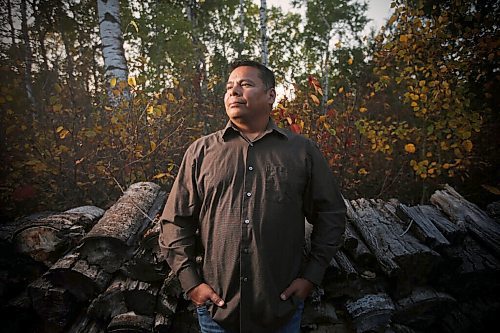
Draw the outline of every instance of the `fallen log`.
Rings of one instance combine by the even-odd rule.
[[[366,332],[383,332],[385,328],[390,324],[392,315],[395,310],[394,304],[391,298],[385,293],[379,293],[375,294],[369,294],[355,300],[346,301],[346,309],[351,318],[355,329],[357,333]]]
[[[467,233],[467,231],[463,222],[456,223],[452,222],[439,210],[435,206],[429,205],[419,205],[419,210],[432,222],[448,241],[452,244],[457,244],[461,243]]]
[[[43,276],[28,285],[28,292],[35,311],[42,322],[43,332],[65,332],[67,326],[71,324],[76,317],[81,306],[78,301],[68,290],[58,287],[53,284]]]
[[[474,236],[480,241],[484,243],[496,256],[500,258],[500,225],[494,219],[490,217],[476,205],[466,200],[449,185],[445,185],[444,190],[438,190],[431,196],[430,201],[441,208],[453,221],[464,221],[467,229],[471,231]]]
[[[401,221],[406,222],[404,228],[408,227],[409,229],[415,237],[433,249],[438,249],[450,245],[450,243],[420,208],[420,206],[410,207],[400,203],[396,208],[396,212]]]
[[[500,313],[500,303],[495,295],[490,295],[490,297],[478,297],[470,298],[463,302],[458,303],[456,307],[453,311],[449,311],[442,319],[440,323],[439,331],[453,333],[486,332],[491,332],[495,331],[498,325],[498,313]]]
[[[179,280],[173,272],[171,272],[165,280],[158,294],[156,309],[156,314],[154,326],[154,332],[168,332],[172,324],[173,318],[177,310],[179,299],[183,292]]]
[[[387,212],[382,206],[381,202],[370,201],[363,199],[351,202],[356,212],[353,220],[355,225],[370,249],[375,255],[382,271],[388,276],[397,280],[397,287],[403,290],[410,287],[415,284],[425,282],[439,261],[439,254],[420,243],[413,237],[405,232],[398,222],[394,221],[395,217]]]
[[[452,307],[456,304],[456,300],[447,293],[438,292],[430,288],[415,288],[409,296],[400,299],[394,302],[396,308],[393,317],[393,321],[410,327],[419,330],[427,330],[438,321],[441,320],[442,316],[449,312]]]
[[[90,304],[87,311],[88,317],[101,322],[109,322],[114,317],[120,314],[128,312],[129,310],[126,303],[123,291],[126,283],[126,277],[122,275],[118,275],[109,285],[104,292],[98,295]]]
[[[152,218],[150,215],[154,216],[158,207],[154,205],[160,190],[159,186],[153,183],[143,182],[139,182],[131,185],[123,195],[113,206],[108,209],[100,220],[82,240],[81,254],[89,263],[98,265],[108,272],[113,273],[118,270],[122,263],[131,257],[134,249],[134,246],[144,230],[150,225]],[[149,212],[152,207],[154,212]]]
[[[48,271],[45,275],[47,279],[56,285],[67,290],[81,302],[87,301],[93,298],[105,290],[111,278],[111,274],[103,270],[100,266],[91,264],[86,260],[81,258],[81,256],[78,252],[74,252],[68,254],[56,262]]]
[[[17,227],[12,236],[12,241],[18,252],[27,254],[35,260],[43,263],[48,267],[55,263],[63,254],[78,244],[83,237],[104,213],[103,209],[93,206],[84,206],[75,208],[64,212],[50,215],[27,219]]]
[[[67,333],[106,333],[106,325],[104,325],[100,322],[94,320],[87,315],[85,310],[77,319],[72,326],[68,329]]]
[[[127,313],[116,315],[118,316],[113,317],[107,328],[107,332],[112,333],[117,332],[144,333],[148,333],[152,331],[154,321],[153,317],[138,315],[133,312],[127,312]]]
[[[158,241],[159,231],[159,215],[166,199],[166,192],[160,192],[149,212],[149,217],[153,220],[150,228],[146,230],[140,241],[140,243],[129,260],[125,262],[120,269],[125,275],[137,280],[148,282],[160,282],[164,280],[167,274],[170,269],[165,261],[161,257]]]

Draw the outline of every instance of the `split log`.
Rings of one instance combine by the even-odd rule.
[[[338,263],[340,270],[345,278],[346,279],[350,280],[354,279],[358,277],[358,273],[356,269],[353,264],[342,250],[340,250],[335,253],[334,257],[336,262]]]
[[[500,225],[476,205],[466,200],[449,185],[445,185],[445,189],[436,191],[431,197],[430,201],[441,208],[443,211],[455,221],[464,221],[467,229],[471,231],[475,237],[486,245],[496,256],[500,258]]]
[[[44,275],[28,286],[28,293],[32,302],[33,308],[43,322],[44,332],[64,332],[66,327],[75,319],[81,306],[73,295],[68,290],[54,286]]]
[[[317,304],[307,304],[305,305],[301,323],[302,326],[309,326],[315,324],[332,324],[341,322],[337,316],[335,308],[331,303],[327,302],[321,302]]]
[[[126,283],[126,277],[119,275],[109,285],[106,290],[95,298],[88,307],[87,316],[101,322],[109,322],[114,317],[118,315],[129,311],[125,299],[123,291]]]
[[[447,249],[444,252],[447,261],[456,260],[461,263],[452,274],[445,274],[446,272],[441,275],[441,283],[444,288],[457,295],[464,298],[476,295],[494,294],[500,292],[500,281],[498,278],[500,275],[500,261],[472,237],[467,236],[464,240],[462,245]]]
[[[352,221],[351,223],[350,219],[346,219],[346,230],[345,228],[343,247],[346,250],[351,251],[356,249],[358,245],[359,239],[355,233],[352,226]]]
[[[116,316],[112,319],[107,328],[107,333],[120,332],[126,332],[135,333],[133,332],[142,333],[148,333],[152,331],[154,321],[153,317],[138,315],[133,312],[128,312]]]
[[[346,233],[348,232],[351,237],[356,239],[356,248],[346,248],[346,252],[355,260],[356,264],[360,266],[363,270],[369,270],[373,271],[377,266],[377,260],[373,253],[371,252],[362,238],[356,230],[354,219],[359,219],[350,202],[345,199],[345,203],[347,208],[347,214],[349,223],[346,229]]]
[[[26,219],[22,224],[17,227],[12,236],[12,241],[18,252],[27,254],[35,260],[43,263],[48,267],[55,263],[64,253],[78,244],[83,237],[104,213],[103,209],[93,206],[84,206],[75,208],[64,212],[35,218]]]
[[[48,280],[58,286],[66,289],[80,301],[88,301],[105,290],[111,278],[111,274],[105,271],[99,266],[90,264],[89,262],[81,258],[78,252],[68,254],[56,262],[45,275]]]
[[[442,316],[449,312],[451,307],[455,305],[456,300],[448,294],[442,292],[438,292],[430,288],[416,288],[409,296],[400,299],[395,302],[396,309],[393,318],[395,322],[420,330],[426,330],[437,321],[441,320]]]
[[[356,227],[377,259],[383,272],[389,277],[397,279],[397,286],[402,289],[410,287],[416,283],[425,282],[430,274],[434,269],[439,261],[439,254],[420,243],[412,236],[404,232],[400,224],[394,220],[396,217],[387,213],[381,206],[380,202],[370,202],[364,199],[360,199],[356,201],[351,201],[356,213],[353,220]]]
[[[437,228],[451,244],[457,244],[461,243],[467,233],[467,231],[463,222],[454,223],[447,219],[445,215],[439,210],[435,206],[429,205],[419,205],[419,209]]]
[[[396,208],[396,212],[401,221],[405,221],[406,225],[415,237],[433,249],[438,249],[450,245],[450,243],[420,208],[420,206],[409,207],[403,204],[399,204]]]
[[[386,293],[380,293],[376,294],[369,294],[353,301],[347,301],[346,306],[347,311],[352,319],[356,332],[382,332],[389,324],[391,320],[391,317],[395,309],[395,306],[391,298]]]
[[[106,333],[106,325],[104,325],[100,322],[94,320],[87,315],[86,310],[80,316],[68,330],[67,333]]]
[[[173,318],[177,310],[179,299],[183,292],[179,280],[173,272],[171,272],[165,280],[158,294],[154,327],[154,332],[168,332],[172,324]]]
[[[160,282],[164,280],[170,268],[161,256],[158,242],[158,238],[160,230],[159,223],[159,215],[166,199],[166,192],[161,191],[158,195],[149,212],[149,216],[153,221],[151,227],[146,230],[140,241],[140,243],[129,260],[124,263],[120,270],[126,275],[134,279],[146,282]]]
[[[160,187],[154,183],[144,182],[140,182],[131,185],[119,200],[111,207],[106,212],[100,220],[83,239],[80,253],[89,263],[98,265],[110,273],[116,272],[124,261],[130,258],[133,252],[134,246],[144,230],[150,225],[152,219],[149,215],[155,216],[157,207],[153,205],[159,193]],[[155,212],[149,212],[152,207]]]

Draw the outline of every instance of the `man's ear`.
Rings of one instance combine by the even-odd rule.
[[[270,88],[268,92],[269,103],[272,105],[273,104],[274,104],[276,97],[276,93],[275,88]]]

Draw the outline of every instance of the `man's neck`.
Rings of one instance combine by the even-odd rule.
[[[268,117],[265,122],[263,121],[260,122],[255,124],[248,124],[239,122],[232,120],[233,124],[237,127],[239,131],[243,134],[251,141],[255,140],[257,138],[263,134],[266,130],[268,125],[269,119]]]

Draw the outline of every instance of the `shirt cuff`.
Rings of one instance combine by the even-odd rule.
[[[301,277],[306,279],[313,283],[314,285],[319,286],[321,283],[323,279],[326,269],[326,267],[324,267],[318,263],[314,261],[309,261],[306,265],[301,275]]]
[[[182,289],[187,293],[192,289],[202,283],[203,281],[197,272],[198,271],[194,268],[190,267],[187,267],[178,272],[178,278],[181,284]]]

